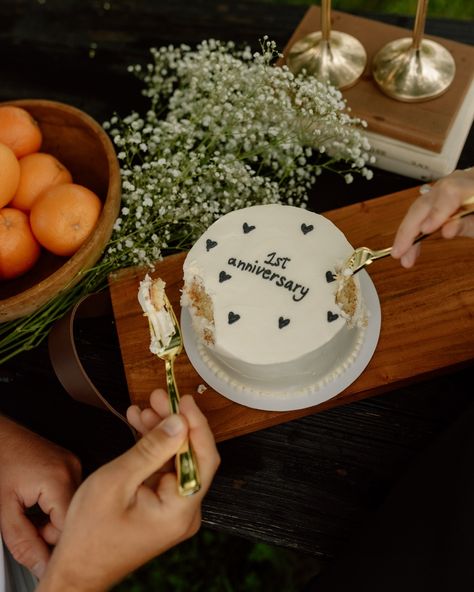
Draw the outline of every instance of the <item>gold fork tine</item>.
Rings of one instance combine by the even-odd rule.
[[[360,270],[369,265],[374,261],[389,255],[391,251],[391,247],[377,251],[370,249],[367,247],[361,247],[356,249],[349,259],[344,265],[343,270],[348,269],[351,273],[346,275],[353,275],[359,272]]]

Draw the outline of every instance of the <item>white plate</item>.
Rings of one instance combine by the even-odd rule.
[[[374,353],[379,338],[381,322],[381,312],[379,299],[374,285],[366,271],[362,270],[359,275],[362,294],[369,314],[368,324],[360,350],[354,362],[338,376],[328,383],[323,385],[319,383],[302,389],[296,385],[283,391],[267,392],[261,392],[243,378],[241,384],[237,386],[232,378],[226,375],[224,366],[217,373],[208,365],[201,354],[201,345],[197,343],[189,312],[183,307],[181,317],[181,326],[185,350],[191,363],[202,379],[218,393],[235,402],[251,408],[272,411],[284,411],[302,409],[319,404],[332,398],[340,393],[358,378],[368,364]]]

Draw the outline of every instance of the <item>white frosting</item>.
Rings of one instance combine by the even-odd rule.
[[[140,282],[138,294],[138,300],[146,317],[149,319],[151,341],[150,342],[150,351],[154,354],[158,354],[166,346],[170,343],[172,337],[175,333],[175,328],[172,317],[166,309],[163,304],[154,303],[152,298],[151,291],[153,281],[151,277],[147,274],[144,279]],[[154,280],[161,282],[163,291],[165,284],[161,280]]]
[[[204,345],[212,364],[219,365],[236,380],[243,375],[265,385],[277,382],[281,384],[311,384],[326,379],[352,360],[360,345],[363,327],[348,327],[345,315],[334,300],[338,286],[335,276],[336,269],[354,250],[339,229],[325,217],[300,208],[278,205],[263,205],[234,211],[217,220],[198,240],[188,254],[184,263],[184,289],[181,304],[189,308],[195,331],[204,344],[204,330],[211,331],[214,343]],[[206,322],[193,306],[192,285],[201,286],[212,301],[214,323]]]

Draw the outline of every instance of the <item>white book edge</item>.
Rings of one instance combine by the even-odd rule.
[[[437,153],[387,136],[368,131],[366,134],[372,146],[372,152],[376,158],[375,167],[406,176],[428,181],[436,179],[449,174],[455,169],[474,118],[474,79],[467,92],[461,107],[449,131],[441,152]]]

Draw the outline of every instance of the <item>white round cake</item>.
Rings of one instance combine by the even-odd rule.
[[[220,218],[201,236],[189,252],[184,263],[184,283],[181,304],[188,308],[194,331],[207,363],[214,371],[218,369],[231,380],[253,385],[264,390],[321,384],[327,384],[354,362],[363,341],[366,317],[357,277],[343,278],[339,270],[353,250],[343,233],[327,218],[301,208],[279,205],[261,205],[234,211]]]

